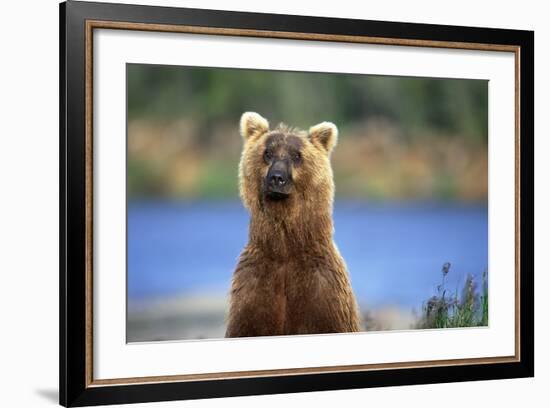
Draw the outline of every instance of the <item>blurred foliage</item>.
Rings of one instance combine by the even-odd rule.
[[[258,111],[274,125],[281,121],[305,129],[324,120],[336,123],[340,132],[339,144],[333,156],[337,193],[342,196],[381,199],[487,199],[487,168],[488,90],[486,81],[476,80],[444,79],[230,69],[127,64],[128,114],[128,183],[130,195],[134,197],[177,197],[200,198],[237,196],[237,165],[241,147],[238,129],[239,116],[246,111]]]
[[[489,313],[488,294],[488,280],[487,271],[485,270],[482,275],[481,289],[478,288],[478,284],[472,275],[467,276],[459,296],[457,289],[451,294],[446,287],[446,278],[450,269],[450,263],[446,262],[443,266],[442,271],[442,282],[437,287],[437,295],[432,296],[423,306],[423,314],[417,323],[416,328],[449,328],[483,326],[487,326]]]

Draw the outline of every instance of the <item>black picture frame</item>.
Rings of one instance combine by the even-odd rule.
[[[513,30],[297,16],[99,3],[69,1],[60,4],[60,123],[60,254],[60,307],[59,311],[60,327],[60,405],[78,406],[285,393],[435,383],[527,377],[534,376],[534,32]],[[516,193],[520,201],[518,244],[522,249],[516,262],[519,272],[519,360],[511,362],[496,362],[492,364],[475,364],[445,365],[377,370],[335,372],[190,381],[173,381],[117,385],[113,384],[95,385],[89,381],[87,370],[88,344],[87,310],[90,301],[86,278],[87,226],[86,153],[86,22],[90,20],[251,30],[378,38],[494,45],[519,47],[519,122],[517,126],[521,136],[521,145],[517,151],[516,163],[520,177]]]

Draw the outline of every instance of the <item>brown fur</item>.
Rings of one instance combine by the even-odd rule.
[[[330,153],[336,142],[337,130],[332,123],[323,123],[311,128],[308,134],[280,125],[271,132],[267,121],[256,113],[245,113],[241,120],[241,133],[245,141],[239,169],[240,193],[244,204],[250,213],[249,241],[241,254],[232,281],[230,308],[226,336],[233,337],[354,332],[361,330],[359,315],[345,264],[333,241],[332,209],[334,190]],[[292,155],[292,189],[288,198],[280,201],[269,201],[265,195],[265,181],[269,168],[264,154],[268,143],[278,157],[290,161]],[[298,149],[302,157],[298,160],[294,152]]]

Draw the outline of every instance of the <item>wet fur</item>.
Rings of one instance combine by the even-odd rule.
[[[309,134],[281,125],[271,132],[266,120],[254,113],[245,113],[241,121],[241,133],[245,139],[239,170],[239,186],[243,203],[250,213],[249,241],[240,256],[238,264],[233,276],[226,337],[236,337],[355,332],[361,330],[359,315],[345,264],[333,241],[332,209],[334,190],[330,153],[336,142],[336,127],[329,123],[324,123],[310,129]],[[293,168],[294,190],[285,201],[270,202],[263,193],[263,181],[268,171],[263,158],[267,138],[275,134],[283,134],[282,142],[296,143],[295,136],[300,138],[301,163]]]

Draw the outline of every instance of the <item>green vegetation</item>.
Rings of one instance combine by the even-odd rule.
[[[258,111],[275,123],[282,121],[306,128],[326,117],[344,127],[361,121],[366,117],[383,117],[392,122],[402,124],[408,135],[416,131],[423,133],[428,129],[439,132],[443,135],[460,134],[485,144],[487,132],[487,81],[398,77],[364,75],[291,72],[129,64],[127,69],[128,75],[128,119],[156,118],[164,120],[191,116],[197,123],[202,142],[207,143],[212,129],[216,123],[225,122],[233,123],[246,110]]]
[[[488,93],[487,80],[443,79],[251,70],[127,64],[128,137],[128,186],[130,197],[185,198],[236,198],[236,172],[242,143],[238,135],[238,121],[243,111],[258,111],[275,125],[280,121],[305,129],[321,121],[330,120],[339,126],[339,145],[332,156],[337,196],[346,198],[397,199],[487,200],[487,133]]]
[[[442,270],[442,282],[437,288],[438,294],[432,297],[424,304],[422,317],[418,323],[416,328],[452,328],[463,327],[488,326],[488,288],[487,273],[485,270],[482,276],[482,288],[479,290],[476,282],[472,275],[468,275],[466,279],[460,295],[460,297],[457,290],[452,294],[447,294],[446,284],[445,280],[450,269],[450,263],[444,263]]]

